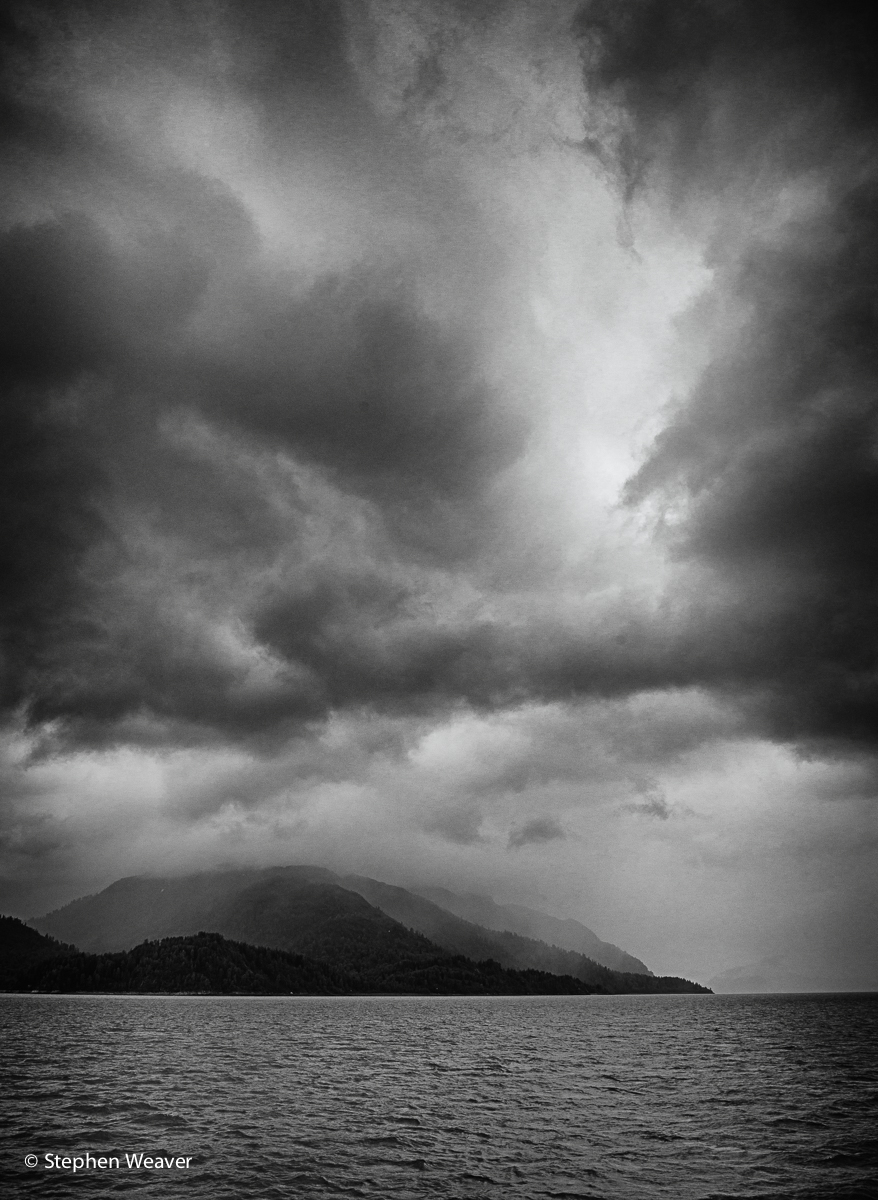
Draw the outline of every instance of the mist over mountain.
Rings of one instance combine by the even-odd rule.
[[[459,895],[444,888],[417,888],[418,893],[467,921],[498,931],[507,931],[585,956],[611,969],[634,973],[653,974],[643,962],[614,945],[603,941],[588,927],[573,919],[560,919],[521,905],[500,905],[488,897],[473,894]]]
[[[219,871],[174,878],[129,877],[116,882],[96,896],[83,898],[33,923],[46,933],[64,929],[69,939],[84,950],[97,953],[127,950],[145,940],[190,935],[203,930],[220,933],[228,938],[332,961],[346,969],[355,970],[363,964],[391,963],[402,957],[428,957],[435,954],[435,947],[420,935],[404,928],[357,895],[335,884],[329,872],[307,867],[293,867],[264,870]]]
[[[72,942],[86,952],[103,954],[128,950],[147,940],[187,937],[206,930],[240,942],[302,955],[332,966],[367,991],[386,986],[404,989],[413,971],[448,972],[448,959],[460,959],[464,974],[476,963],[521,973],[544,973],[552,979],[530,983],[537,990],[557,990],[559,977],[568,979],[567,988],[582,984],[586,989],[612,992],[693,990],[694,985],[676,978],[615,971],[584,956],[506,931],[489,930],[464,920],[415,893],[364,877],[339,877],[321,867],[293,866],[258,870],[223,870],[170,878],[131,877],[117,881],[98,895],[81,898],[33,922],[37,930]]]
[[[537,939],[512,932],[508,926],[488,928],[470,919],[463,919],[446,908],[408,890],[358,876],[346,876],[344,883],[358,892],[378,908],[402,923],[418,931],[448,950],[478,959],[492,957],[509,969],[535,969],[561,975],[570,975],[592,984],[607,985],[614,971],[634,975],[650,975],[642,963],[621,951],[615,956],[633,965],[610,969],[605,962]]]

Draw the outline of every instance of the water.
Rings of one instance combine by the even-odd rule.
[[[149,1190],[151,1195],[246,1199],[280,1197],[473,1198],[602,1197],[623,1199],[753,1197],[819,1200],[878,1197],[878,996],[709,996],[438,998],[272,998],[37,996],[0,996],[4,1077],[0,1149],[5,1196],[108,1196]],[[120,1157],[120,1168],[46,1169],[44,1154],[86,1154]],[[189,1168],[127,1169],[124,1153],[192,1156]],[[39,1156],[36,1169],[23,1165],[27,1152]]]

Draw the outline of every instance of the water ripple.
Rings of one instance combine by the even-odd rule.
[[[2,996],[4,1090],[0,1110],[0,1149],[13,1196],[66,1197],[74,1183],[82,1197],[151,1193],[227,1200],[359,1196],[380,1200],[480,1200],[564,1198],[600,1200],[850,1200],[878,1195],[878,997],[703,997],[255,998]],[[101,1155],[191,1156],[190,1169],[58,1170],[45,1169],[44,1154]],[[38,1169],[22,1165],[28,1152],[41,1156]]]

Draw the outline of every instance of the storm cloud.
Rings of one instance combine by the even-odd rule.
[[[17,3],[4,28],[2,160],[10,186],[0,206],[0,473],[4,512],[0,549],[5,874],[13,905],[56,899],[127,871],[225,861],[303,861],[484,889],[574,912],[669,973],[715,972],[777,952],[750,899],[778,872],[752,848],[770,846],[790,865],[788,889],[771,898],[779,929],[800,910],[805,878],[851,869],[851,888],[824,920],[874,900],[854,859],[873,818],[878,694],[876,682],[876,229],[878,84],[864,5],[700,0],[550,1],[150,4]],[[690,898],[689,949],[639,925],[650,885],[670,927],[678,921],[669,874],[698,896],[709,863],[723,904],[743,904],[741,941],[712,959],[709,916]]]
[[[876,598],[875,528],[878,500],[875,280],[878,255],[873,157],[878,101],[865,5],[644,4],[588,6],[581,17],[592,77],[599,92],[622,103],[616,162],[629,192],[671,181],[675,204],[685,221],[710,221],[707,254],[714,273],[714,295],[723,295],[723,333],[716,353],[693,389],[672,406],[667,423],[625,489],[628,503],[656,505],[665,538],[677,562],[691,566],[694,587],[704,572],[717,599],[693,607],[693,631],[701,646],[701,680],[749,696],[755,721],[767,735],[793,741],[875,744],[875,641],[871,627]],[[687,319],[714,322],[706,302]]]

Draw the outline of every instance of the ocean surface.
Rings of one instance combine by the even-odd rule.
[[[813,1199],[878,1197],[878,995],[742,996],[248,998],[0,995],[2,1090],[0,1164],[2,1197],[111,1196],[134,1193],[241,1200],[286,1197],[470,1198],[607,1197],[621,1200],[744,1197]],[[174,1166],[127,1165],[126,1153],[174,1159]]]

